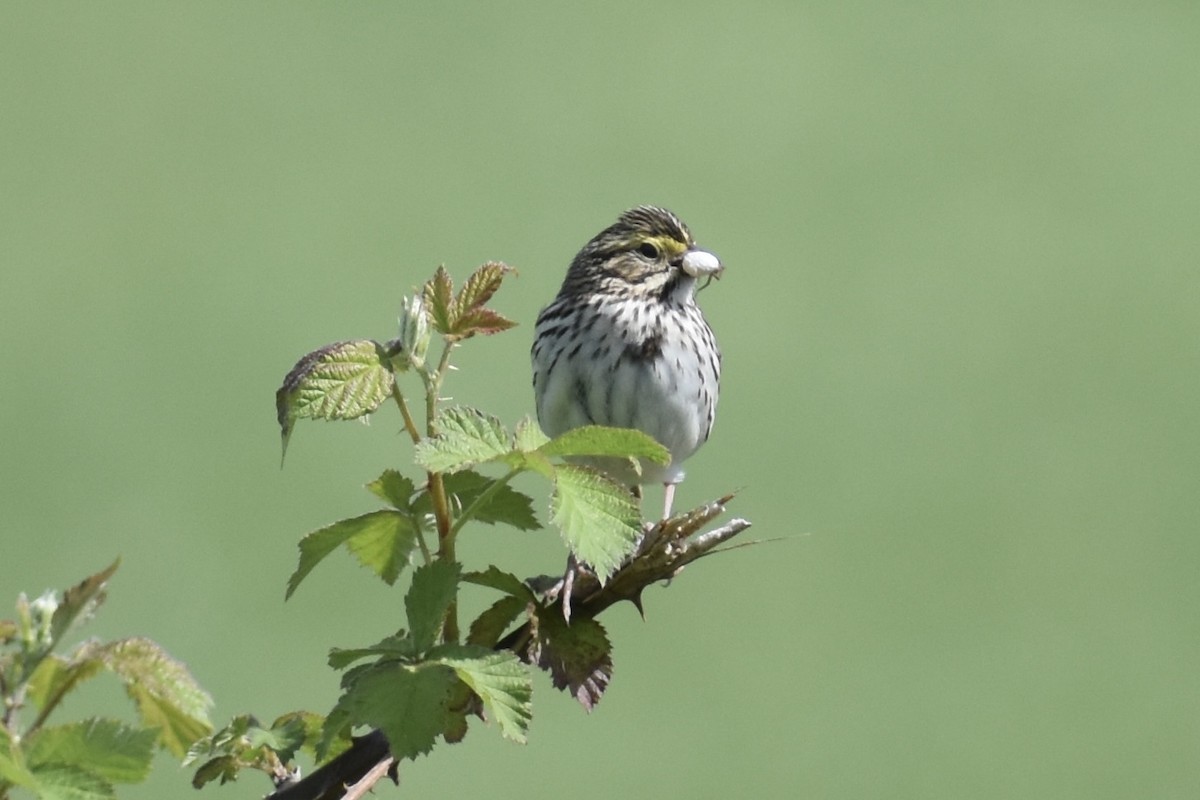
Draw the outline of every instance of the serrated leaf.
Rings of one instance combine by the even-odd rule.
[[[196,682],[184,664],[172,658],[155,642],[141,637],[112,642],[103,646],[98,656],[103,658],[105,665],[121,679],[129,695],[134,701],[144,726],[159,728],[159,742],[174,755],[182,758],[190,745],[212,729],[207,715],[213,700]]]
[[[56,764],[46,764],[34,771],[36,782],[35,794],[41,800],[111,800],[116,797],[113,786],[96,773],[75,766]]]
[[[603,694],[611,678],[612,670],[611,645],[601,624],[592,618],[574,616],[569,625],[555,608],[542,608],[535,618],[528,654],[531,661],[550,673],[555,688],[568,690],[589,713]]]
[[[387,469],[380,476],[366,485],[375,496],[399,510],[409,510],[415,489],[413,481],[395,470]]]
[[[361,516],[339,521],[306,535],[299,543],[300,557],[297,568],[289,579],[285,597],[290,597],[298,586],[319,562],[340,545],[345,543],[363,565],[373,570],[390,585],[394,582],[416,547],[416,530],[408,514],[390,510],[379,510]]]
[[[285,449],[297,419],[345,420],[358,418],[374,412],[390,395],[395,381],[389,366],[389,358],[382,345],[372,340],[351,340],[328,345],[306,355],[288,373],[276,395],[277,416]]]
[[[492,335],[515,327],[518,324],[492,309],[482,308],[469,311],[456,321],[456,330],[455,339],[465,339],[477,334],[484,335]]]
[[[431,326],[439,333],[445,335],[452,334],[455,321],[453,303],[453,286],[451,278],[443,266],[439,266],[430,280],[425,283],[422,291],[424,306],[428,313]]]
[[[564,540],[576,558],[590,565],[603,583],[631,552],[641,531],[639,510],[628,490],[598,470],[577,465],[560,465],[555,470],[554,491],[551,503],[552,520],[560,530]]]
[[[483,612],[471,623],[466,641],[470,644],[490,648],[494,647],[504,633],[511,625],[527,608],[528,602],[520,597],[505,595]]]
[[[345,545],[363,566],[371,570],[389,585],[393,585],[404,567],[410,564],[416,545],[417,530],[414,523],[406,514],[398,513],[387,520],[387,524],[371,525],[348,539]]]
[[[528,416],[525,416],[517,423],[514,433],[514,445],[516,450],[527,453],[537,450],[550,441],[543,431],[538,423]]]
[[[484,306],[500,287],[504,278],[507,274],[515,272],[512,268],[501,262],[490,261],[480,266],[468,277],[454,301],[455,315],[460,318],[471,312]]]
[[[88,577],[65,591],[51,618],[50,635],[53,642],[57,643],[69,628],[78,620],[90,617],[105,599],[105,586],[120,564],[120,559],[116,559],[108,568]]]
[[[437,435],[423,440],[415,448],[416,462],[425,469],[432,472],[456,472],[471,466],[504,457],[511,452],[510,438],[504,426],[497,418],[467,407],[455,406],[443,410],[436,418]]]
[[[494,652],[482,647],[448,646],[437,651],[437,660],[453,669],[458,677],[480,697],[488,714],[496,721],[505,737],[525,744],[531,715],[532,680],[526,668],[511,651]]]
[[[70,660],[51,654],[37,666],[27,685],[27,697],[41,710],[45,710],[47,702],[54,702],[74,689],[77,685],[99,673],[103,666],[101,661],[89,655],[94,646],[88,642],[77,647]]]
[[[148,775],[158,734],[156,730],[133,728],[115,720],[94,718],[85,721],[40,729],[32,738],[28,745],[27,763],[35,770],[41,765],[54,764],[72,765],[97,774],[109,782],[118,783],[138,783]]]
[[[489,565],[487,570],[480,572],[476,571],[465,573],[462,577],[462,581],[470,584],[492,588],[513,596],[518,597],[527,602],[531,602],[535,600],[534,594],[525,583],[511,573],[501,570],[494,565]]]
[[[430,751],[438,735],[443,733],[449,722],[447,709],[449,693],[456,680],[454,671],[442,665],[408,665],[395,662],[385,662],[363,672],[341,697],[329,718],[337,730],[344,730],[355,725],[368,725],[380,729],[387,739],[393,756],[398,759],[412,759]]]
[[[447,610],[456,597],[462,567],[455,562],[435,561],[421,567],[414,572],[411,586],[405,598],[405,604],[411,639],[415,650],[420,654],[433,646],[436,635],[441,626]]]
[[[504,484],[495,489],[492,493],[473,513],[473,519],[486,524],[504,523],[521,530],[535,530],[541,527],[534,514],[532,498]],[[443,486],[453,505],[456,516],[471,505],[497,481],[469,469],[444,476]],[[432,514],[432,501],[425,490],[412,505],[415,514]]]
[[[590,425],[571,429],[537,449],[544,456],[566,457],[571,456],[590,456],[639,457],[664,465],[670,462],[670,454],[668,450],[648,435],[638,430]]]

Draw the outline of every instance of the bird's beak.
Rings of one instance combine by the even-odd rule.
[[[719,278],[724,268],[717,256],[707,251],[695,249],[686,252],[682,257],[681,268],[687,274],[695,278],[710,277]]]

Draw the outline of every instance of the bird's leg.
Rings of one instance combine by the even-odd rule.
[[[672,483],[664,484],[664,508],[662,520],[665,520],[669,518],[671,513],[676,484]]]

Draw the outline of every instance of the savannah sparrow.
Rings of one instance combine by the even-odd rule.
[[[683,479],[682,463],[706,441],[711,431],[718,395],[721,357],[715,338],[694,298],[698,279],[718,277],[724,268],[715,254],[698,248],[687,226],[669,210],[643,205],[622,213],[616,222],[592,238],[573,259],[557,297],[539,314],[532,353],[533,380],[539,423],[550,437],[587,424],[638,429],[667,447],[672,459],[667,466],[644,462],[641,479],[612,460],[595,464],[628,484],[662,482],[665,486],[664,519],[670,515],[675,486]]]

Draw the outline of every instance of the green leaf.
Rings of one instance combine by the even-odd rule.
[[[466,641],[470,644],[490,648],[494,647],[504,633],[511,625],[527,608],[529,602],[513,595],[505,595],[483,612],[471,623]]]
[[[202,758],[219,752],[232,753],[243,747],[246,732],[251,728],[259,725],[257,718],[249,714],[242,714],[235,717],[225,726],[199,739],[191,745],[182,762],[182,766],[187,766]]]
[[[537,423],[527,416],[518,421],[514,434],[514,447],[519,451],[527,453],[537,450],[550,441]]]
[[[75,766],[58,764],[47,764],[35,769],[34,774],[37,783],[35,793],[39,800],[111,800],[116,797],[113,786],[96,773]]]
[[[94,657],[95,643],[86,642],[77,647],[69,661],[53,654],[39,664],[30,678],[27,688],[27,697],[41,710],[45,710],[47,703],[56,702],[74,689],[77,685],[99,673],[103,666],[103,662]]]
[[[490,565],[486,571],[465,573],[462,577],[462,581],[470,584],[492,588],[521,599],[527,602],[532,602],[536,599],[534,594],[525,583],[511,573],[501,570],[494,565]]]
[[[404,476],[396,470],[387,469],[378,478],[367,484],[367,488],[380,499],[399,510],[406,511],[411,509],[412,496],[415,492],[415,486],[412,480]]]
[[[539,448],[538,452],[546,456],[594,456],[639,457],[661,464],[670,463],[670,452],[646,433],[631,429],[589,425],[567,431]]]
[[[374,571],[390,585],[395,581],[417,545],[416,530],[410,517],[406,514],[391,510],[381,510],[337,522],[306,535],[299,543],[300,557],[297,568],[289,579],[285,597],[290,597],[302,581],[318,563],[341,544],[346,543],[361,563]]]
[[[511,651],[493,652],[484,647],[448,646],[437,651],[437,660],[453,669],[458,677],[482,699],[485,709],[498,724],[504,737],[525,744],[531,715],[532,680],[527,669]]]
[[[411,585],[405,599],[406,611],[414,649],[419,653],[432,648],[437,633],[441,627],[447,610],[456,597],[462,567],[457,563],[445,561],[435,561],[417,569],[414,573]]]
[[[191,781],[193,788],[200,789],[209,782],[219,779],[221,785],[236,780],[241,768],[241,762],[237,757],[230,755],[214,757],[198,767]]]
[[[391,395],[395,380],[389,366],[389,359],[383,347],[373,340],[352,340],[328,345],[304,356],[285,377],[283,384],[276,394],[277,415],[285,450],[296,420],[303,418],[330,420],[356,419],[373,412]]]
[[[108,580],[114,574],[120,563],[120,559],[116,559],[108,568],[90,576],[64,592],[62,598],[52,616],[50,632],[52,641],[57,643],[70,627],[80,618],[88,619],[105,599],[105,588]]]
[[[413,521],[406,514],[395,514],[381,524],[371,525],[349,538],[345,544],[362,565],[372,570],[388,585],[393,585],[404,567],[411,563],[411,556],[415,550],[417,530]]]
[[[629,491],[600,471],[587,467],[572,465],[559,465],[555,471],[555,486],[551,504],[552,519],[573,554],[580,560],[590,565],[603,583],[632,551],[640,534],[640,512]]]
[[[374,656],[395,658],[402,657],[412,657],[417,654],[411,638],[402,632],[397,634],[387,637],[374,645],[362,648],[331,648],[328,660],[329,666],[335,669],[342,669],[356,661]]]
[[[553,481],[556,466],[548,457],[537,451],[515,452],[505,459],[511,468],[534,471],[548,480]]]
[[[472,518],[480,522],[489,524],[504,523],[521,530],[536,530],[541,527],[534,514],[532,498],[504,484],[496,488],[480,506],[474,509]],[[471,470],[465,470],[444,476],[444,487],[453,504],[456,516],[469,507],[499,479],[489,478]],[[423,491],[413,505],[414,514],[432,514],[432,503],[427,491]]]
[[[107,667],[121,679],[129,695],[134,701],[142,721],[146,726],[159,728],[159,742],[174,755],[182,757],[192,743],[212,730],[207,711],[212,705],[212,699],[196,682],[183,664],[169,656],[157,643],[145,638],[130,638],[103,645],[101,655]]]
[[[510,438],[502,423],[496,418],[471,408],[458,406],[445,409],[436,417],[437,435],[423,440],[415,448],[416,462],[425,469],[432,472],[455,472],[480,463],[502,458],[511,452]]]
[[[241,715],[220,733],[201,740],[190,748],[184,763],[194,760],[198,750],[212,752],[211,744],[206,750],[197,746],[219,739],[222,746],[230,746],[240,752],[270,750],[278,754],[280,760],[287,761],[304,742],[307,726],[302,711],[280,717],[270,728],[262,727],[252,715]]]
[[[589,713],[599,700],[611,679],[612,669],[611,646],[603,627],[595,619],[577,616],[568,624],[555,607],[542,608],[533,627],[535,635],[529,646],[529,659],[550,674],[555,688],[568,690]]]
[[[277,753],[281,760],[290,761],[294,758],[295,748],[303,749],[311,753],[320,737],[324,719],[321,715],[308,711],[293,711],[280,716],[272,723],[271,730],[278,733],[280,746]],[[292,732],[297,724],[300,726],[301,740],[297,743]]]
[[[10,733],[6,726],[0,724],[0,783],[5,782],[19,786],[32,787],[36,785],[36,779],[26,766],[22,751],[13,744]]]
[[[358,725],[367,725],[381,729],[387,739],[393,756],[398,759],[412,759],[431,750],[437,736],[445,731],[449,723],[447,708],[450,691],[456,680],[453,670],[442,665],[409,665],[396,662],[383,662],[360,674],[339,700],[329,718],[325,738],[330,739],[330,723],[334,728],[333,733]]]
[[[67,764],[93,772],[113,783],[136,783],[145,779],[149,772],[158,735],[156,730],[131,727],[115,720],[93,718],[85,721],[42,729],[32,737],[28,747],[28,762],[33,768],[49,764]]]
[[[443,266],[439,266],[430,280],[426,282],[423,288],[423,296],[424,306],[428,313],[430,322],[435,331],[443,335],[452,335],[455,321],[453,306],[453,286],[451,278]]]

